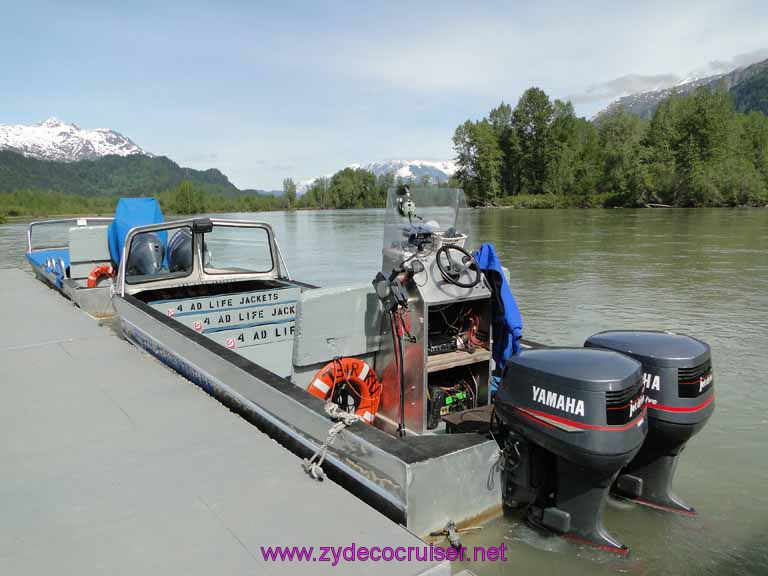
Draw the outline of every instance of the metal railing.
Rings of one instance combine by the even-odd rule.
[[[193,233],[193,259],[192,268],[184,281],[188,283],[191,276],[197,282],[205,283],[212,282],[224,282],[228,280],[239,280],[246,276],[250,276],[254,278],[274,278],[289,277],[285,264],[274,236],[273,230],[270,224],[264,222],[240,220],[209,219],[214,227],[261,228],[267,232],[270,246],[273,266],[269,271],[259,272],[236,272],[224,274],[211,274],[207,273],[202,261],[202,248],[198,235],[205,234],[195,230],[195,222],[201,220],[199,217],[131,228],[126,235],[123,247],[124,251],[122,261],[126,261],[134,237],[139,234],[188,227]],[[126,293],[126,283],[131,285],[131,293],[146,288],[143,284],[152,284],[158,287],[178,283],[178,279],[161,277],[156,279],[148,279],[144,282],[130,283],[126,281],[126,268],[121,262],[116,283],[117,293],[124,297]]]
[[[27,228],[27,252],[33,252],[33,229],[47,226],[60,225],[69,223],[75,226],[86,226],[90,223],[112,223],[113,217],[82,217],[78,218],[71,218],[55,219],[31,222]],[[68,244],[63,244],[59,245],[42,247],[36,249],[61,248],[68,247]]]

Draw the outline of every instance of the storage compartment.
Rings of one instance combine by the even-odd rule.
[[[427,377],[427,409],[426,428],[430,431],[441,431],[445,429],[443,417],[465,411],[487,403],[489,370],[488,360],[471,363],[467,363],[429,373]]]
[[[428,329],[427,354],[430,358],[444,354],[459,352],[471,353],[477,351],[488,350],[490,338],[489,313],[489,300],[478,300],[474,301],[460,301],[455,303],[434,305],[428,308]],[[455,359],[464,358],[460,353]]]
[[[430,431],[442,431],[446,427],[442,417],[487,404],[491,353],[489,349],[490,336],[489,313],[489,300],[460,301],[429,306],[427,311],[426,372],[427,386],[426,429]]]

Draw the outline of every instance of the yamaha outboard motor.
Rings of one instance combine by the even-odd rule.
[[[501,423],[498,439],[502,453],[503,504],[510,508],[528,507],[527,518],[533,525],[564,534],[574,539],[623,553],[628,549],[611,536],[602,525],[602,515],[608,492],[619,471],[635,457],[645,438],[647,429],[641,365],[631,358],[611,351],[565,348],[526,350],[508,361],[503,380],[495,398],[496,413]]]
[[[168,263],[170,272],[186,271],[191,270],[192,266],[193,253],[192,248],[192,234],[188,229],[182,228],[173,236],[169,243],[168,250]]]
[[[584,343],[587,347],[615,350],[637,359],[643,365],[643,381],[647,397],[649,428],[647,440],[638,454],[622,472],[613,488],[614,493],[662,509],[690,514],[696,511],[672,492],[672,483],[678,459],[688,440],[702,428],[714,411],[714,383],[709,345],[692,337],[664,332],[642,331],[607,331],[592,336]]]
[[[164,247],[162,242],[156,234],[148,232],[137,235],[132,241],[126,270],[128,275],[153,275],[162,271],[162,267],[164,256]]]

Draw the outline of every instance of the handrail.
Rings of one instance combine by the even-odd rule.
[[[28,244],[27,252],[32,252],[32,227],[49,224],[62,224],[70,222],[77,223],[82,220],[96,222],[111,222],[115,219],[111,217],[88,216],[83,217],[75,217],[58,219],[54,219],[35,221],[29,223],[27,229],[27,246]]]
[[[285,272],[285,276],[287,280],[292,280],[290,273],[283,257],[282,252],[276,239],[274,239],[274,242],[281,268]]]

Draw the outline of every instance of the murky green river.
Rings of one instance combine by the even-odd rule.
[[[467,564],[477,575],[526,574],[713,574],[768,574],[768,309],[768,209],[740,210],[567,210],[557,211],[497,210],[474,211],[472,215],[474,243],[493,241],[511,274],[511,284],[523,314],[525,337],[551,344],[580,345],[591,333],[614,328],[667,329],[698,336],[711,344],[716,377],[717,403],[715,414],[703,431],[692,440],[679,463],[676,490],[701,513],[694,519],[611,501],[604,520],[609,530],[633,550],[628,559],[588,549],[563,540],[540,536],[513,518],[500,519],[462,539],[465,546],[507,544],[511,563]],[[379,267],[383,210],[242,214],[274,225],[291,273],[295,278],[322,285],[369,282]],[[24,224],[0,225],[0,267],[23,266]]]

